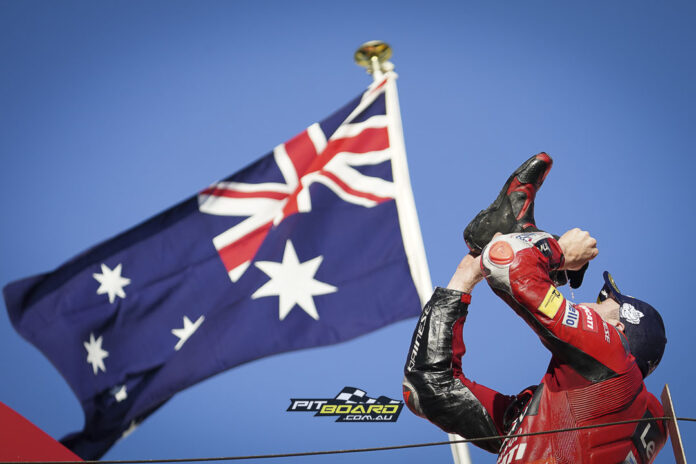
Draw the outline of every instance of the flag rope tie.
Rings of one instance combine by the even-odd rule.
[[[131,460],[108,460],[74,461],[56,461],[51,464],[91,464],[132,464],[202,462],[277,458],[311,456],[392,450],[424,447],[462,443],[471,443],[509,438],[507,434],[494,436],[457,440],[378,447],[337,450],[259,455],[179,459],[153,459]],[[643,418],[591,425],[511,435],[517,437],[532,436],[575,431],[588,429],[658,420],[666,421],[674,420],[670,417],[657,417],[653,418]],[[696,418],[676,417],[675,420],[680,421],[696,422]],[[0,464],[10,464],[1,461]]]

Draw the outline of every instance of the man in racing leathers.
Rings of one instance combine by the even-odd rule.
[[[621,294],[608,272],[597,303],[573,304],[564,298],[552,277],[565,270],[575,271],[582,268],[597,255],[596,241],[586,232],[574,229],[557,238],[536,229],[531,210],[535,194],[552,164],[548,155],[540,154],[532,158],[513,174],[494,204],[479,214],[465,236],[473,252],[463,258],[447,288],[437,288],[423,311],[413,336],[405,368],[404,397],[410,409],[448,432],[471,438],[508,435],[504,438],[473,442],[478,446],[499,455],[497,463],[651,463],[667,438],[662,421],[648,421],[531,436],[518,436],[527,433],[663,416],[662,405],[646,390],[643,380],[659,363],[666,342],[662,321],[656,310],[644,302]],[[473,287],[485,277],[493,290],[533,329],[552,354],[548,369],[540,384],[513,396],[504,395],[468,379],[462,371],[461,357],[465,352],[462,334]],[[501,227],[508,235],[499,235],[483,248],[491,230],[481,233],[481,228]],[[502,212],[514,219],[500,219]],[[540,170],[538,161],[548,165]]]

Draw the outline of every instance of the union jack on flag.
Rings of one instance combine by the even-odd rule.
[[[364,93],[331,116],[315,124],[240,171],[137,226],[86,251],[55,270],[14,282],[3,289],[12,325],[47,356],[69,383],[85,410],[85,429],[61,440],[81,458],[97,459],[177,392],[223,370],[276,353],[341,342],[418,313],[431,288],[406,166],[394,74],[389,72],[381,82],[374,83]]]
[[[378,165],[390,161],[393,151],[389,145],[388,122],[382,85],[364,94],[342,124],[332,132],[330,126],[315,123],[287,142],[279,145],[273,151],[273,159],[283,178],[283,182],[269,182],[249,183],[233,181],[219,182],[199,194],[200,210],[205,213],[228,216],[240,216],[248,218],[212,239],[232,280],[236,282],[246,270],[271,228],[293,214],[312,212],[311,186],[315,183],[323,184],[343,201],[369,208],[395,198],[394,181],[369,173],[362,174],[359,168]]]

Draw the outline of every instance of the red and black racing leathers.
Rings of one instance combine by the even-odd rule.
[[[446,431],[470,438],[507,435],[507,438],[473,443],[482,448],[499,455],[497,463],[594,463],[651,463],[667,439],[663,421],[651,421],[533,436],[515,436],[525,433],[599,424],[638,418],[663,417],[663,407],[647,389],[624,336],[617,328],[608,324],[591,308],[570,303],[553,285],[548,273],[563,265],[562,249],[551,235],[538,233],[512,234],[496,238],[483,250],[481,264],[490,286],[537,334],[552,356],[547,372],[538,386],[529,388],[517,395],[507,396],[469,380],[462,371],[461,357],[465,352],[462,330],[471,296],[454,290],[437,288],[423,311],[413,336],[405,368],[404,397],[409,408]]]

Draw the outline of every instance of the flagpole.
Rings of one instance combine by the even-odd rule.
[[[423,306],[432,293],[432,284],[410,182],[405,148],[396,81],[397,74],[393,72],[394,66],[389,60],[392,54],[392,49],[387,43],[380,41],[370,41],[365,43],[355,52],[354,59],[357,64],[366,68],[367,72],[373,76],[373,85],[386,85],[386,101],[390,145],[393,149],[392,160],[394,183],[397,190],[396,201],[400,224],[404,240],[404,245],[412,276]],[[467,443],[455,443],[450,445],[455,464],[471,464]],[[461,439],[458,435],[448,434],[449,441]]]

